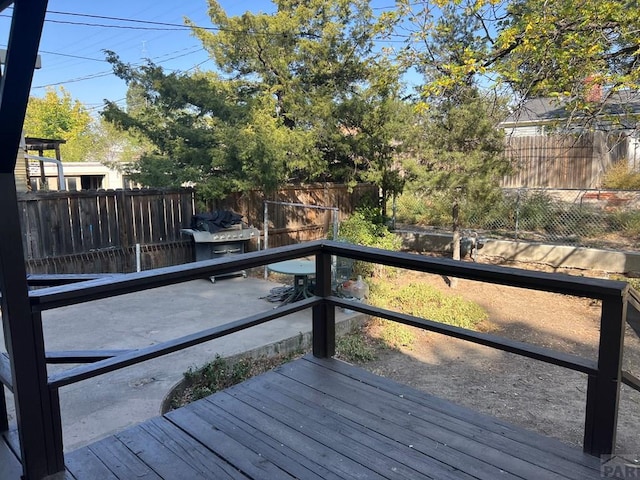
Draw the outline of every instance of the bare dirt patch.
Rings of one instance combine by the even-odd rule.
[[[415,329],[415,341],[411,347],[398,350],[378,348],[377,359],[360,365],[366,369],[443,398],[575,445],[582,445],[587,380],[586,375],[544,363],[436,334]],[[445,292],[458,294],[484,307],[489,314],[489,320],[479,328],[512,339],[523,341],[590,358],[596,359],[599,334],[600,302],[556,294],[482,283],[459,279],[456,289],[450,289],[441,276],[407,272],[399,276],[400,282],[419,281],[428,283]],[[640,452],[640,394],[622,385],[618,430],[618,452]],[[636,375],[640,374],[640,339],[629,326],[626,333],[624,358],[625,368]]]

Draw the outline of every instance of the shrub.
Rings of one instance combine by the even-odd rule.
[[[450,229],[452,225],[452,198],[444,192],[434,191],[428,194],[413,192],[404,193],[396,200],[396,222],[408,224],[438,227]],[[462,228],[501,229],[512,223],[511,217],[514,210],[513,206],[505,200],[501,193],[495,193],[481,198],[473,198],[463,197],[459,202],[459,221]]]
[[[352,215],[341,223],[338,238],[338,240],[360,245],[396,251],[400,249],[401,245],[401,239],[390,231],[387,226],[382,223],[382,217],[378,214],[376,209],[368,209],[359,209]],[[367,277],[375,274],[379,276],[384,267],[364,262],[355,262],[353,266],[353,275],[362,275]]]
[[[626,190],[640,190],[640,172],[634,171],[630,169],[626,160],[620,160],[612,166],[608,168],[604,175],[602,183],[603,188]]]
[[[199,368],[191,368],[183,374],[187,385],[183,391],[175,394],[171,401],[171,407],[176,408],[242,382],[249,378],[272,369],[302,354],[302,351],[295,351],[288,354],[281,354],[270,357],[261,357],[257,358],[245,357],[229,360],[216,355],[214,360]]]
[[[609,229],[612,231],[619,231],[629,236],[635,237],[640,235],[640,211],[634,210],[631,211],[627,210],[618,210],[610,213],[607,217],[609,224]]]
[[[396,222],[414,225],[434,226],[439,227],[451,225],[451,203],[442,194],[435,193],[427,195],[416,192],[406,192],[397,198],[396,203]]]
[[[527,195],[520,198],[519,213],[519,224],[521,229],[533,231],[544,231],[549,229],[552,225],[555,218],[556,212],[552,198],[546,192],[535,192],[531,195]]]

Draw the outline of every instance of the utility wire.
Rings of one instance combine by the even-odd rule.
[[[123,17],[117,17],[77,13],[73,12],[49,11],[47,13],[63,15],[115,21],[128,22],[146,25],[154,25],[151,27],[107,24],[84,22],[79,22],[49,19],[45,19],[45,22],[83,26],[106,28],[153,31],[181,31],[195,29],[218,32],[239,33],[239,34],[269,36],[288,36],[291,32],[248,32],[244,30],[236,30],[218,27],[207,27],[195,25],[193,26],[176,23],[162,22],[134,19]],[[405,35],[394,34],[391,36],[396,36],[406,38]],[[0,17],[10,17],[10,15],[0,15]],[[385,42],[393,42],[390,39]]]
[[[33,86],[32,89],[38,89],[70,83],[74,83],[87,80],[108,76],[113,74],[113,70],[109,70],[71,79],[53,83],[48,83],[44,85]],[[201,48],[197,48],[197,49],[178,55],[155,62],[156,63],[163,63],[190,55],[201,50]],[[190,68],[196,68],[210,59],[207,58],[206,60]],[[143,63],[137,63],[132,66],[139,66]],[[176,53],[187,49],[184,49],[172,53]],[[161,56],[156,58],[163,58]]]
[[[119,21],[159,26],[170,27],[191,28],[191,26],[175,23],[160,22],[147,20],[134,19],[122,17],[103,16],[101,15],[84,14],[72,12],[48,11],[48,13],[63,15],[74,16],[107,20]],[[196,27],[198,28],[216,30],[221,30],[217,27]]]

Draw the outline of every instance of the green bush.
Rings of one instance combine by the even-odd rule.
[[[640,172],[634,171],[630,169],[626,160],[622,160],[608,168],[604,175],[602,183],[602,188],[626,190],[640,190]]]
[[[243,357],[230,361],[217,355],[213,361],[199,368],[191,368],[183,374],[187,385],[183,392],[171,400],[172,408],[176,408],[242,382],[249,378],[267,371],[289,361],[293,358],[302,354],[302,351],[295,351],[291,353],[259,358]]]
[[[450,229],[452,225],[452,198],[444,192],[432,192],[427,195],[415,192],[406,192],[396,200],[396,222],[406,224],[438,227]],[[507,202],[501,194],[488,195],[481,199],[476,198],[472,199],[463,197],[459,202],[459,221],[462,228],[502,229],[513,223],[512,219],[514,208],[511,203]]]
[[[452,221],[451,217],[452,211],[451,201],[442,194],[437,192],[430,194],[425,194],[417,192],[405,192],[396,199],[396,222],[413,225],[419,225],[441,227],[450,227]]]
[[[546,231],[552,226],[556,213],[553,200],[546,192],[534,192],[534,194],[522,196],[519,201],[519,228],[523,230],[536,231]]]
[[[251,365],[251,359],[242,359],[232,365],[225,359],[216,354],[215,360],[196,370],[190,369],[184,374],[185,379],[194,383],[193,394],[193,399],[199,399],[218,391],[241,382],[250,377]]]
[[[358,209],[355,213],[341,223],[338,238],[338,240],[348,242],[353,244],[395,251],[399,250],[401,246],[401,239],[396,235],[389,231],[388,227],[382,223],[382,217],[377,213],[376,209]],[[379,266],[369,263],[359,261],[354,263],[353,268],[353,275],[360,275],[368,277],[374,274],[381,275],[384,266]]]
[[[382,217],[369,210],[358,209],[355,213],[341,223],[339,231],[338,240],[345,241],[363,246],[367,246],[391,250],[398,250],[400,246],[400,241],[396,235],[390,232],[387,226],[382,223]]]

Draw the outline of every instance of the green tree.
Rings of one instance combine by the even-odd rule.
[[[92,117],[79,100],[73,100],[70,93],[60,86],[60,90],[48,89],[43,97],[30,97],[28,105],[23,129],[26,136],[62,140],[67,142],[61,146],[61,156],[64,161],[82,161],[92,156],[92,150],[94,143],[94,133],[92,129]]]
[[[454,258],[459,258],[460,209],[476,203],[487,204],[489,199],[497,194],[500,179],[509,170],[509,164],[503,155],[505,135],[496,127],[506,110],[501,108],[500,98],[483,77],[487,72],[487,65],[477,63],[487,56],[491,48],[491,34],[487,27],[486,18],[496,18],[495,4],[491,2],[455,1],[410,1],[400,0],[396,11],[386,15],[383,19],[391,28],[403,27],[411,32],[406,44],[397,57],[401,64],[415,68],[424,78],[417,107],[423,128],[421,144],[415,155],[405,165],[412,178],[412,189],[436,193],[450,201],[454,236]]]
[[[602,87],[605,95],[618,91],[637,92],[640,88],[640,70],[638,63],[640,12],[636,2],[622,2],[618,0],[495,0],[399,0],[397,9],[383,15],[383,22],[391,34],[408,31],[405,44],[397,53],[397,58],[407,66],[412,65],[425,74],[426,81],[423,91],[427,100],[440,95],[457,86],[474,84],[483,88],[504,87],[518,100],[539,96],[557,97],[569,111],[576,114],[569,119],[574,123],[578,118],[587,123],[602,113],[602,102],[594,102],[592,92]],[[440,47],[446,44],[445,55]]]
[[[430,110],[423,120],[424,129],[422,149],[417,161],[422,168],[417,179],[424,188],[448,191],[452,198],[463,196],[470,202],[482,202],[498,187],[500,179],[509,171],[510,165],[504,154],[504,133],[496,127],[497,120],[488,115],[488,101],[476,94],[463,103],[444,103]]]
[[[589,110],[589,90],[596,84],[618,89],[638,90],[640,86],[640,69],[638,64],[640,13],[637,3],[608,0],[585,0],[577,3],[569,0],[514,0],[506,6],[507,21],[501,25],[492,54],[496,58],[497,72],[520,93],[527,96],[550,95],[565,96],[573,100],[575,108]]]
[[[387,191],[399,188],[390,179],[392,152],[402,143],[392,139],[404,131],[398,125],[398,72],[383,62],[377,62],[372,53],[373,17],[365,0],[346,0],[293,2],[280,0],[274,14],[249,13],[229,18],[215,1],[211,1],[209,11],[216,32],[193,27],[194,33],[211,53],[221,73],[168,74],[152,63],[135,69],[121,62],[114,53],[107,54],[116,74],[128,83],[127,110],[109,102],[103,114],[107,120],[148,140],[153,147],[137,161],[131,175],[145,185],[166,186],[194,182],[203,198],[221,197],[230,192],[255,187],[270,191],[287,182],[322,181],[358,181],[366,178],[383,183]],[[383,171],[376,176],[371,167]]]
[[[371,71],[376,64],[373,52],[374,19],[368,0],[308,0],[304,1],[276,0],[276,12],[271,14],[247,12],[240,16],[229,17],[215,0],[209,0],[209,12],[216,32],[194,28],[194,33],[201,39],[222,72],[275,99],[273,114],[279,118],[285,127],[304,133],[304,139],[313,140],[315,153],[307,157],[306,164],[300,163],[290,178],[300,181],[316,180],[357,181],[359,155],[353,151],[353,140],[349,134],[360,126],[352,124],[352,119],[345,106],[357,103],[358,97],[371,78]]]
[[[131,132],[127,132],[120,129],[115,125],[106,121],[104,118],[100,117],[92,123],[93,137],[94,143],[92,147],[92,159],[116,169],[124,169],[129,164],[138,160],[143,153],[150,148],[150,145],[141,138],[137,137]]]
[[[412,189],[443,197],[451,206],[452,215],[454,259],[460,259],[460,212],[479,206],[490,208],[493,201],[500,197],[499,183],[503,175],[510,171],[510,164],[504,153],[504,132],[496,127],[497,119],[489,114],[494,102],[482,97],[472,88],[463,101],[443,101],[426,113],[422,123],[424,130],[420,154],[405,165],[412,174]],[[455,286],[455,279],[450,284]]]
[[[387,203],[390,198],[399,194],[403,191],[405,180],[402,167],[401,154],[411,150],[418,131],[413,106],[400,99],[399,84],[383,85],[374,83],[360,93],[357,99],[344,105],[351,119],[352,150],[357,158],[356,166],[360,169],[360,178],[380,187],[382,213],[383,217],[387,216]]]
[[[135,68],[121,62],[115,54],[108,52],[108,60],[113,64],[115,73],[127,83],[131,103],[126,110],[111,102],[107,102],[102,114],[105,119],[121,129],[144,139],[150,146],[130,168],[129,173],[134,180],[146,186],[163,187],[179,186],[189,182],[197,183],[203,193],[212,198],[221,196],[232,188],[240,170],[233,142],[225,141],[230,128],[244,115],[242,105],[243,91],[235,91],[233,82],[222,82],[213,74],[199,73],[192,75],[173,73],[167,74],[159,67],[151,63]]]

